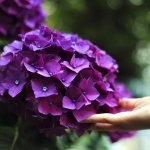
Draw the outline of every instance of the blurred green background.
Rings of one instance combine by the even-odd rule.
[[[150,0],[47,0],[44,6],[44,8],[48,14],[47,22],[49,27],[63,31],[67,32],[76,33],[80,36],[86,39],[90,40],[101,48],[105,50],[116,59],[120,67],[119,79],[129,84],[129,86],[133,91],[136,96],[148,95],[150,91],[148,85],[149,87],[150,66],[149,68],[150,60],[149,62],[150,54]]]
[[[43,6],[48,15],[46,20],[49,27],[53,29],[58,29],[65,32],[77,33],[80,36],[91,41],[102,49],[106,50],[110,55],[114,57],[119,65],[119,80],[125,82],[134,94],[135,97],[137,97],[149,95],[150,91],[150,0],[46,0]],[[21,123],[19,131],[15,126],[17,121],[17,117],[10,113],[4,105],[0,104],[0,125],[4,127],[0,129],[0,134],[4,136],[0,136],[0,150],[6,150],[12,145],[14,141],[17,146],[14,146],[12,150],[22,150],[26,149],[31,150],[78,150],[80,147],[80,150],[104,150],[109,149],[108,147],[109,143],[107,137],[101,136],[95,133],[92,134],[92,136],[86,135],[79,139],[73,134],[66,136],[62,138],[47,138],[43,135],[37,134],[37,130],[33,127],[26,131],[24,127],[24,123]],[[18,140],[14,139],[19,136],[23,137]],[[3,144],[4,142],[9,144]],[[7,130],[6,126],[9,127]]]

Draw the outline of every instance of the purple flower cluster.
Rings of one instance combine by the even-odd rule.
[[[62,33],[56,30],[52,30],[47,27],[42,27],[38,30],[34,30],[23,35],[20,41],[15,41],[5,47],[0,59],[0,93],[3,101],[8,104],[13,111],[27,119],[35,121],[40,129],[48,134],[60,135],[65,133],[65,129],[74,129],[79,136],[86,130],[88,129],[90,124],[84,124],[79,122],[94,114],[109,112],[114,113],[119,111],[118,104],[118,99],[121,97],[130,97],[130,93],[125,89],[124,85],[115,82],[116,77],[115,73],[119,70],[115,60],[104,51],[93,45],[90,41],[81,39],[76,35]]]
[[[5,37],[9,38],[16,37],[17,34],[23,34],[26,32],[39,27],[43,24],[44,24],[44,19],[46,15],[45,14],[41,7],[42,3],[43,0],[0,0],[0,37]]]

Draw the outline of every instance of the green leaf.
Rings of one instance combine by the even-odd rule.
[[[0,150],[19,150],[17,147],[16,148],[14,144],[13,146],[14,142],[13,144],[15,135],[16,134],[14,129],[10,127],[0,127]]]
[[[57,150],[59,149],[55,148],[55,141],[51,139],[52,140],[46,139],[41,137],[41,138],[40,142],[37,135],[31,138],[32,132],[29,133],[23,132],[15,127],[16,128],[8,127],[4,127],[0,126],[0,150],[50,150],[55,149],[53,150]],[[34,137],[35,141],[33,139]]]
[[[64,137],[61,138],[63,139],[59,139],[60,150],[80,150],[78,149],[83,150],[109,150],[110,148],[111,143],[110,142],[109,138],[105,135],[101,134],[97,132],[92,132],[91,134],[87,133],[86,133],[79,138],[76,137],[76,136],[73,138],[71,137],[75,135],[72,133],[70,133],[69,139],[71,139],[67,141],[69,142],[64,141]],[[64,146],[65,144],[66,146],[66,147]],[[71,140],[72,139],[74,140]]]
[[[10,40],[6,39],[0,39],[0,46],[4,46],[8,44],[9,42],[10,44]]]
[[[98,149],[104,150],[108,150],[110,145],[109,138],[108,140],[107,136],[102,135],[98,134],[100,133],[94,132],[91,134],[86,133],[79,138],[74,132],[72,132],[69,134],[60,137],[54,138],[56,137],[47,137],[43,135],[45,134],[40,134],[34,127],[28,126],[24,126],[24,123],[20,124],[20,122],[19,120],[15,127],[6,127],[0,126],[0,150],[79,150],[77,149],[84,150],[100,150]]]

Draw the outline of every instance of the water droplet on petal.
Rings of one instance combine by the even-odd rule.
[[[41,46],[39,45],[37,45],[37,48],[41,48]]]
[[[72,44],[73,45],[77,44],[73,41]]]
[[[41,35],[44,36],[45,34],[45,32],[43,31],[41,31]]]
[[[19,85],[20,81],[19,80],[15,80],[15,84],[18,85]]]
[[[35,65],[36,64],[32,62],[31,64],[34,68]]]
[[[104,82],[103,83],[107,82],[107,80],[105,76],[104,78],[100,78],[100,81]]]
[[[82,95],[86,95],[86,91],[81,92],[84,94]]]
[[[76,99],[72,99],[72,102],[75,103],[76,103]]]
[[[49,89],[46,87],[44,87],[42,88],[43,92],[45,92]]]
[[[53,73],[51,72],[48,74],[51,76],[53,76]]]
[[[49,105],[53,105],[53,103],[51,99],[49,102]]]
[[[105,76],[103,79],[104,84],[107,80],[107,78]]]
[[[73,67],[75,70],[76,66],[75,65],[71,67]]]
[[[63,82],[65,82],[65,79],[63,78],[60,80]]]

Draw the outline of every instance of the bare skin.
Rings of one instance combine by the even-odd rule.
[[[103,113],[105,114],[98,114],[94,115],[83,121],[83,123],[93,123],[93,126],[89,129],[93,130],[106,131],[132,131],[139,130],[150,129],[150,97],[143,97],[145,98],[129,99],[124,99],[120,100],[119,105],[120,103],[120,107],[128,111],[115,114]]]

